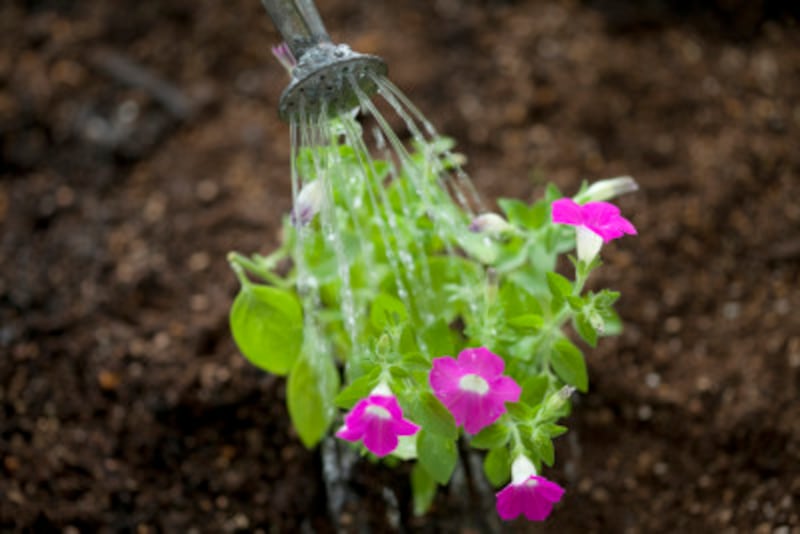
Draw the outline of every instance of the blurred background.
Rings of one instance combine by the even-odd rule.
[[[237,353],[228,331],[227,312],[238,285],[224,258],[229,250],[266,253],[277,245],[280,217],[290,208],[288,127],[277,119],[277,101],[289,78],[269,52],[279,39],[258,0],[83,1],[7,0],[0,7],[0,529],[9,532],[332,532],[318,451],[305,451],[291,431],[283,402],[284,382],[255,370]],[[625,332],[588,353],[592,390],[579,399],[548,476],[568,488],[565,498],[545,525],[513,524],[517,530],[536,532],[715,532],[800,533],[800,35],[798,3],[763,0],[403,0],[327,0],[318,5],[333,39],[386,58],[392,78],[468,158],[467,170],[486,199],[510,196],[532,201],[550,180],[571,195],[581,182],[630,173],[642,188],[619,203],[641,234],[606,247],[597,285],[620,289]],[[490,528],[477,517],[470,496],[443,489],[428,516],[412,518],[406,473],[363,464],[349,481],[355,501],[338,520],[352,532],[478,532]]]

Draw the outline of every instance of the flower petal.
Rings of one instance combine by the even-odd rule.
[[[364,413],[369,404],[368,399],[361,399],[355,406],[345,417],[345,426],[354,432],[363,434],[365,427],[365,422]]]
[[[496,494],[496,508],[499,516],[506,521],[514,519],[522,513],[522,505],[516,486],[509,484],[502,490]]]
[[[536,488],[541,496],[549,502],[558,502],[566,491],[561,486],[543,477],[534,475],[533,477],[537,482]]]
[[[458,386],[459,380],[464,373],[459,363],[453,357],[445,356],[433,359],[431,372],[429,374],[429,382],[433,390],[437,397],[445,396],[454,392],[458,391]]]
[[[578,226],[584,224],[584,217],[582,211],[581,206],[569,198],[563,198],[553,202],[551,206],[552,221],[555,223]]]
[[[495,400],[503,403],[508,402],[518,402],[522,391],[520,386],[511,378],[507,376],[501,376],[494,379],[490,384],[491,393]]]
[[[364,446],[374,454],[380,457],[385,456],[393,451],[397,448],[398,442],[397,436],[393,431],[394,426],[391,421],[378,418],[370,418],[363,440]]]
[[[552,511],[553,505],[552,503],[543,499],[538,494],[531,492],[527,493],[521,500],[523,500],[523,513],[528,520],[535,521],[542,521],[546,519]]]
[[[476,374],[488,380],[489,380],[503,373],[504,367],[504,360],[484,347],[478,347],[465,349],[459,353],[458,362],[465,374]]]
[[[402,419],[394,421],[394,433],[401,436],[408,436],[416,434],[420,429],[421,427],[410,421],[405,419]]]
[[[335,434],[336,436],[340,438],[348,441],[355,442],[359,441],[363,436],[363,432],[359,432],[352,429],[346,426],[342,426]]]
[[[368,400],[369,404],[379,406],[386,409],[393,419],[402,419],[403,416],[402,411],[395,397],[386,395],[370,395],[367,400]]]

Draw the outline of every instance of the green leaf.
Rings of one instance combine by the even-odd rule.
[[[622,321],[615,311],[609,308],[600,313],[604,321],[603,336],[614,336],[619,335],[622,331]]]
[[[533,434],[532,438],[532,442],[535,454],[548,466],[552,466],[554,462],[554,447],[551,438],[546,434],[537,429]]]
[[[413,498],[413,507],[414,515],[421,516],[427,512],[435,497],[437,486],[436,482],[420,463],[415,463],[410,475],[410,479]]]
[[[391,326],[399,325],[407,321],[408,315],[407,311],[403,303],[398,299],[385,293],[381,293],[376,297],[372,303],[370,313],[370,320],[374,328],[380,332]]]
[[[545,195],[545,201],[548,203],[552,203],[552,201],[556,200],[563,197],[563,195],[555,184],[550,183],[546,186]]]
[[[453,332],[444,320],[439,319],[422,330],[421,336],[427,347],[429,353],[436,356],[451,355],[455,354],[455,348],[453,338]]]
[[[409,412],[411,420],[420,425],[430,433],[436,434],[450,440],[455,440],[458,434],[455,420],[451,414],[432,393],[426,391],[418,395],[408,390],[403,397],[403,401]]]
[[[294,426],[303,444],[308,448],[315,446],[324,436],[335,415],[334,404],[334,398],[339,386],[339,379],[337,371],[331,357],[323,353],[311,356],[305,355],[298,360],[288,378],[287,391],[287,405]]]
[[[510,430],[507,425],[498,422],[483,429],[473,437],[469,444],[476,449],[492,449],[504,446],[508,441],[510,437]]]
[[[417,444],[417,450],[420,463],[436,482],[444,485],[448,482],[456,465],[457,457],[456,442],[452,439],[447,438],[441,435],[429,432],[424,429],[419,432]]]
[[[572,283],[562,275],[554,272],[547,272],[546,275],[548,286],[553,296],[566,298],[572,295]]]
[[[597,343],[597,332],[585,314],[581,313],[575,316],[573,326],[582,339],[592,347],[595,347]]]
[[[484,460],[483,467],[486,477],[493,486],[498,487],[507,483],[510,478],[510,459],[507,447],[500,447],[490,450],[487,454]]]
[[[564,337],[555,342],[553,346],[553,351],[551,355],[550,362],[557,375],[566,383],[575,387],[582,392],[588,391],[588,376],[585,361],[580,350],[571,342]]]
[[[462,249],[471,257],[483,264],[490,265],[494,263],[498,256],[500,248],[495,241],[483,234],[467,233],[458,235],[458,242]]]
[[[547,423],[541,427],[543,431],[552,439],[562,435],[567,432],[568,429],[566,427],[552,423]]]
[[[544,200],[540,200],[533,204],[530,211],[531,223],[531,228],[539,228],[548,222],[548,217],[550,213],[550,204]]]
[[[431,367],[431,361],[419,352],[413,352],[402,356],[401,365],[407,369],[412,371],[417,370],[423,370],[428,371]]]
[[[594,297],[595,301],[596,307],[601,308],[607,308],[613,305],[620,297],[620,293],[615,291],[607,290],[603,290]]]
[[[528,205],[520,200],[503,198],[497,200],[499,206],[506,216],[507,220],[512,224],[528,228],[533,227],[533,219]]]
[[[235,341],[242,354],[252,363],[258,367],[274,374],[283,375],[287,374],[295,363],[299,354],[303,337],[301,307],[295,295],[287,291],[268,286],[250,284],[242,286],[232,306],[230,314],[230,327]]]
[[[520,401],[516,403],[507,403],[506,405],[508,413],[510,414],[512,418],[518,421],[526,421],[531,419],[534,415],[534,409]]]
[[[547,377],[542,375],[534,375],[527,378],[521,383],[522,391],[520,401],[530,406],[534,406],[542,402],[549,386],[549,381]]]
[[[355,380],[341,391],[335,398],[334,402],[337,407],[345,409],[349,409],[360,400],[366,398],[378,383],[381,371],[381,369],[376,365],[371,371]]]
[[[542,316],[537,314],[526,314],[513,317],[508,320],[509,325],[519,328],[528,328],[537,331],[541,329],[544,324],[544,320]]]

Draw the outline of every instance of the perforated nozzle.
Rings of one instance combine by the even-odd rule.
[[[372,95],[377,89],[371,75],[384,75],[388,72],[385,62],[377,56],[357,53],[344,44],[335,45],[331,41],[312,0],[262,0],[276,27],[297,60],[297,65],[291,70],[292,80],[281,96],[279,109],[280,117],[288,122],[301,116],[315,117],[321,114],[335,115],[349,110],[358,105],[359,101],[356,91],[356,85],[365,95]]]

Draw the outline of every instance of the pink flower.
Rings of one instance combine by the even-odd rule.
[[[541,521],[547,518],[552,510],[553,504],[559,501],[564,493],[564,489],[543,477],[537,475],[535,468],[527,457],[519,455],[512,465],[512,482],[496,494],[496,508],[502,520],[511,520],[523,513],[528,520]]]
[[[448,356],[435,358],[429,377],[429,381],[435,395],[453,415],[458,425],[463,424],[467,433],[474,434],[494,422],[506,411],[505,402],[518,402],[522,390],[512,378],[503,376],[504,364],[503,359],[484,348],[485,347],[466,349],[460,353],[457,360]]]
[[[634,235],[638,233],[632,223],[620,215],[620,210],[615,206],[606,202],[589,202],[581,206],[568,197],[554,201],[552,205],[552,222],[575,226],[577,230],[577,246],[579,259],[586,261],[591,261],[599,251],[603,243],[607,243],[626,234]]]
[[[377,456],[382,457],[394,451],[398,445],[398,436],[407,436],[415,434],[421,427],[403,418],[403,413],[396,399],[386,387],[379,386],[365,399],[360,400],[350,412],[345,416],[345,424],[335,435],[340,438],[352,442],[363,440],[364,446]],[[385,390],[389,394],[383,394]]]

